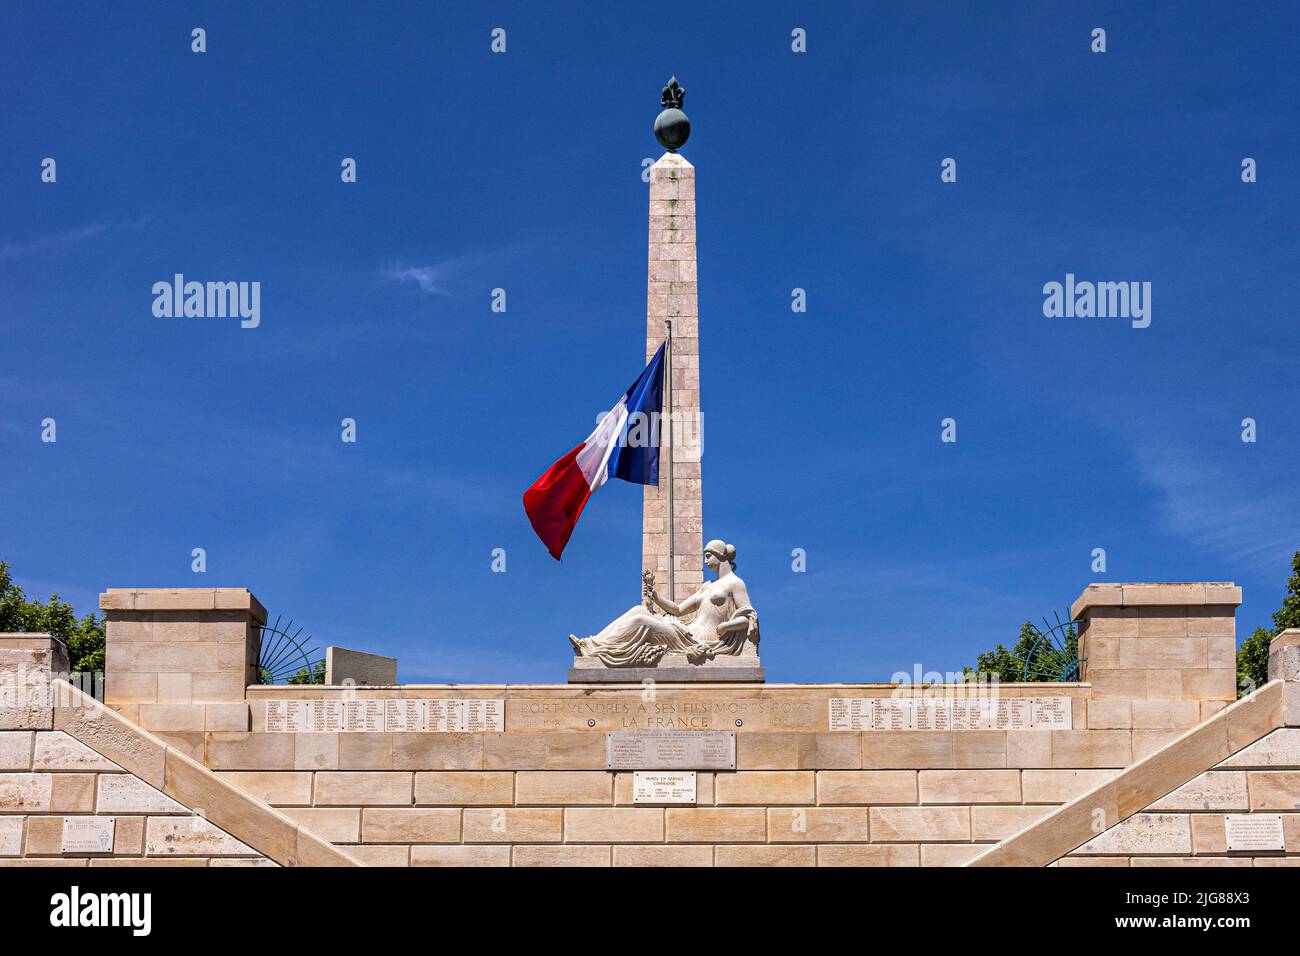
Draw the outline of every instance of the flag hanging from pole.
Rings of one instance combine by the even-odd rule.
[[[553,464],[523,495],[523,504],[533,529],[555,559],[559,559],[591,494],[610,478],[641,484],[657,485],[659,472],[659,422],[663,407],[663,366],[664,348],[662,344],[641,375],[603,418],[589,437]]]

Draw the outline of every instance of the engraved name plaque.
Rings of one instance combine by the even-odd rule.
[[[266,708],[267,731],[296,733],[309,731],[311,701],[291,700],[287,701],[268,701]]]
[[[657,770],[661,769],[730,770],[735,769],[735,732],[647,731],[618,731],[607,733],[607,769],[635,770],[640,769]]]
[[[402,699],[386,700],[386,724],[385,731],[390,732],[415,732],[425,730],[426,702],[422,700]]]
[[[384,732],[386,727],[385,710],[385,700],[357,700],[345,702],[344,729],[349,732]]]
[[[62,831],[62,853],[111,853],[113,849],[115,829],[115,817],[64,817]]]
[[[316,732],[320,733],[359,732],[379,733],[436,732],[504,732],[505,701],[499,699],[399,698],[395,699],[333,700],[271,700],[266,703],[265,731],[275,733]]]
[[[422,729],[434,732],[454,732],[458,730],[459,719],[461,711],[460,702],[456,700],[431,699],[422,702],[425,713],[425,721],[423,727],[414,729]]]
[[[324,733],[336,733],[344,730],[344,703],[339,699],[329,701],[317,701],[311,702],[309,724],[311,732]]]
[[[1239,815],[1225,815],[1224,821],[1226,840],[1227,851],[1281,851],[1285,849],[1282,815],[1278,814],[1243,814]]]
[[[633,786],[633,804],[695,804],[697,800],[697,775],[695,771],[666,772],[638,771],[634,773]]]
[[[829,729],[835,731],[910,730],[1066,730],[1072,728],[1072,705],[1069,697],[968,698],[879,697],[875,698],[830,698],[829,703]]]
[[[504,732],[504,701],[495,699],[468,699],[461,701],[462,709],[458,729],[464,732]]]

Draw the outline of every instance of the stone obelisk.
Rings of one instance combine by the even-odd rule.
[[[667,152],[651,166],[649,184],[649,240],[646,357],[648,363],[663,342],[670,321],[672,334],[671,393],[671,453],[674,589],[669,594],[669,561],[667,454],[661,451],[659,484],[644,486],[642,567],[653,572],[663,595],[680,602],[703,583],[702,494],[701,468],[702,426],[700,407],[695,196],[695,168],[677,152],[690,134],[690,122],[681,110],[685,92],[674,76],[663,90],[660,113],[655,124],[655,136]]]

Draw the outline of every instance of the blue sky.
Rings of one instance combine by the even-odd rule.
[[[624,6],[385,4],[363,8],[226,3],[12,4],[0,45],[0,497],[0,553],[32,595],[57,590],[85,612],[105,586],[243,586],[326,643],[397,655],[403,681],[562,682],[570,632],[592,633],[639,598],[640,487],[614,482],[594,498],[559,564],[532,535],[519,496],[640,373],[644,349],[647,196],[640,163],[661,153],[651,133],[660,87],[674,72],[685,86],[698,191],[705,535],[731,540],[763,623],[763,658],[772,681],[887,680],[896,670],[954,670],[1028,619],[1066,608],[1091,581],[1234,580],[1245,588],[1238,634],[1269,622],[1300,539],[1295,363],[1300,62],[1295,4],[997,4]],[[261,282],[261,324],[153,317],[151,286],[179,272],[192,279]],[[1044,317],[1042,285],[1065,277],[1152,282],[1152,322]],[[358,183],[339,182],[342,157],[357,158]],[[791,288],[807,289],[808,313],[790,312]],[[1258,160],[1258,183],[1241,183],[1242,157]],[[208,53],[190,52],[192,27],[206,28]],[[339,441],[342,418],[357,419],[357,444]],[[489,52],[492,28],[507,29],[507,53]],[[940,183],[942,158],[957,159],[957,183]],[[942,418],[957,419],[957,443],[940,443]],[[207,574],[190,572],[192,548],[206,548]],[[806,29],[808,53],[790,52],[792,28]],[[1242,418],[1258,420],[1258,442],[1241,442]],[[1107,53],[1089,51],[1095,26],[1107,29]],[[39,181],[45,156],[57,159],[57,183]],[[57,444],[40,442],[43,418],[57,420]],[[491,573],[492,549],[506,548],[508,572]],[[1107,549],[1107,574],[1090,572],[1095,547]],[[807,573],[791,572],[791,549],[806,549]],[[495,287],[507,289],[508,312],[489,310]]]

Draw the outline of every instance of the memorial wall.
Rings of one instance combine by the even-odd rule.
[[[1282,850],[1261,851],[1260,860],[1294,860],[1300,759],[1286,721],[1282,690],[1300,683],[1278,681],[1234,707],[1226,646],[1234,642],[1235,587],[1199,585],[1090,587],[1075,606],[1087,668],[1082,682],[950,685],[690,683],[345,687],[244,684],[230,701],[228,676],[242,677],[263,609],[246,590],[129,590],[104,593],[108,639],[107,696],[115,721],[171,754],[174,764],[201,770],[275,821],[365,864],[391,866],[466,865],[959,865],[1006,847],[1038,845],[1031,863],[1251,860],[1241,850],[1284,834]],[[97,859],[76,849],[91,832],[72,820],[65,850],[62,819],[111,813],[113,783],[72,804],[17,797],[17,777],[0,778],[0,813],[21,812],[26,822],[1,824],[11,858]],[[1123,782],[1129,805],[1068,846],[1069,826],[1052,822],[1080,798],[1138,772],[1160,795],[1135,805],[1141,787]],[[152,858],[223,859],[218,836],[200,852],[164,852],[147,819],[123,824],[123,853]],[[258,827],[235,837],[249,855],[288,859],[260,851]],[[1204,733],[1227,749],[1205,764]],[[37,732],[30,753],[54,744]],[[85,746],[104,752],[101,738],[84,736]],[[1053,839],[1042,845],[1034,826],[1047,827]],[[147,785],[167,794],[163,773]]]
[[[488,864],[542,865],[953,864],[1015,830],[1133,758],[1132,729],[1087,730],[1087,687],[1004,686],[998,700],[962,697],[969,687],[940,687],[902,696],[890,685],[799,686],[668,685],[643,688],[529,686],[360,688],[250,687],[250,731],[205,734],[204,757],[211,768],[368,862],[391,865]],[[455,712],[495,713],[497,724],[467,731]]]

